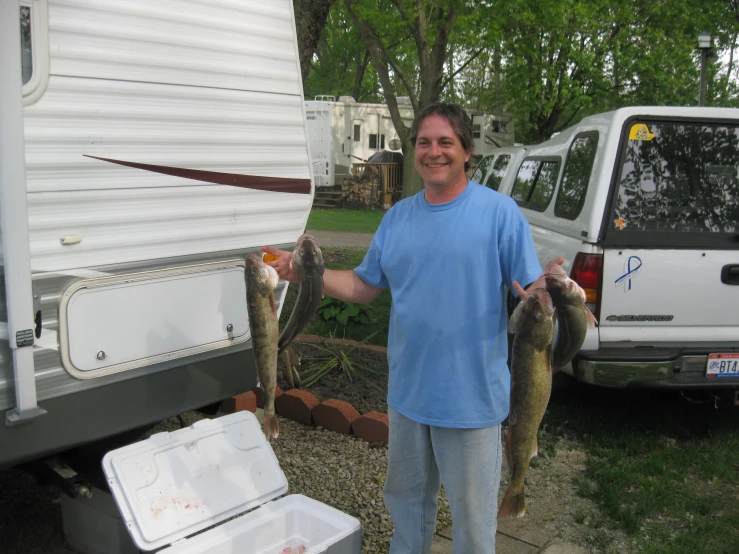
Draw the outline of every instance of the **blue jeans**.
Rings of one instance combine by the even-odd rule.
[[[443,482],[452,517],[453,554],[494,554],[497,523],[497,501],[501,470],[501,426],[477,429],[459,429],[428,426],[409,419],[389,407],[389,455],[387,476],[384,489],[384,501],[395,527],[389,554],[429,554],[435,528],[440,487]]]

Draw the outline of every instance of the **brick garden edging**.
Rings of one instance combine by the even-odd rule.
[[[277,385],[275,397],[275,411],[279,415],[306,425],[317,424],[328,430],[345,434],[352,434],[370,443],[388,443],[388,415],[374,411],[361,415],[350,403],[335,399],[328,399],[321,402],[309,391],[300,389],[293,389],[283,392]],[[263,391],[257,387],[251,390],[224,400],[222,406],[223,413],[231,413],[244,410],[255,412],[257,408],[263,408]],[[294,342],[313,344],[321,342],[324,338],[313,335],[299,334]],[[359,348],[379,354],[387,354],[387,349],[381,346],[362,344]],[[349,339],[332,339],[337,344],[356,345],[357,341]]]

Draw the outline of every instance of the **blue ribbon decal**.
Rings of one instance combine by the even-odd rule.
[[[627,271],[626,273],[617,279],[616,278],[615,284],[619,284],[626,279],[628,279],[628,290],[631,290],[631,276],[635,274],[642,266],[642,262],[640,258],[636,256],[630,256],[627,261],[626,267]],[[638,262],[637,266],[632,268],[632,260]]]

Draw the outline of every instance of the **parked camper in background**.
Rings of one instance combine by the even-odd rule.
[[[316,187],[329,187],[341,185],[354,163],[365,162],[374,154],[383,150],[394,152],[401,152],[401,145],[390,116],[389,108],[385,104],[359,103],[351,96],[340,96],[338,100],[331,96],[317,96],[315,100],[305,102],[308,132],[312,155],[312,173]],[[409,126],[413,123],[414,112],[409,100],[400,97],[397,102],[404,122]]]
[[[245,302],[244,257],[264,244],[291,249],[305,228],[313,194],[292,1],[177,1],[165,4],[144,0],[86,3],[51,0],[20,0],[21,33],[18,32],[19,2],[2,2],[0,25],[0,200],[5,287],[0,302],[3,333],[0,343],[0,467],[6,467],[155,422],[214,403],[255,386],[256,380]],[[285,286],[280,286],[275,299],[284,300]],[[33,308],[31,282],[39,307]]]
[[[739,312],[733,308],[739,304],[739,110],[726,108],[666,107],[629,107],[584,118],[581,122],[539,145],[527,146],[524,160],[508,169],[513,187],[504,191],[518,203],[529,222],[541,265],[561,255],[566,259],[565,270],[586,290],[589,308],[599,320],[599,326],[589,330],[581,351],[565,370],[584,382],[615,387],[646,387],[735,391],[735,401],[739,400]]]
[[[308,131],[312,155],[312,173],[316,187],[332,187],[341,185],[354,164],[367,162],[374,154],[382,151],[403,153],[387,104],[359,103],[351,96],[340,96],[338,100],[331,96],[318,96],[313,100],[305,102]],[[473,123],[474,152],[470,163],[474,166],[483,157],[496,148],[514,146],[514,134],[513,121],[510,116],[468,111]],[[398,97],[398,105],[402,118],[407,127],[411,127],[414,117],[414,111],[408,97]]]
[[[470,162],[473,165],[477,165],[483,157],[487,155],[494,149],[514,146],[515,142],[514,137],[514,123],[512,117],[501,114],[494,114],[472,111],[467,111],[472,120],[474,149]]]

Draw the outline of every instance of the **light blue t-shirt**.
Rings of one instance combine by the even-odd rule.
[[[510,376],[507,364],[507,317],[503,286],[511,287],[514,280],[525,287],[537,279],[541,271],[527,221],[512,198],[470,181],[461,195],[446,204],[428,204],[423,191],[399,202],[386,213],[360,266],[354,270],[360,279],[376,288],[389,288],[392,296],[388,345],[389,378],[388,405],[403,415],[422,424],[458,428],[480,428],[494,426],[506,418],[509,410]]]

